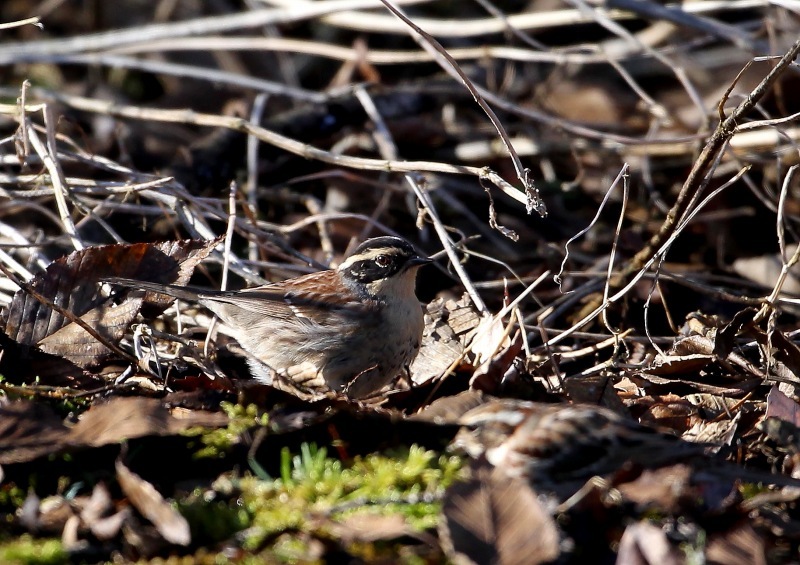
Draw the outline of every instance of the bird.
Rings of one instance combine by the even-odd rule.
[[[523,479],[539,492],[563,501],[577,492],[583,485],[597,477],[604,478],[614,477],[625,482],[632,480],[632,476],[622,477],[616,474],[623,469],[634,471],[666,469],[681,463],[691,470],[692,481],[703,486],[701,492],[711,498],[711,489],[725,493],[736,483],[747,482],[800,488],[800,481],[794,477],[755,468],[749,468],[727,461],[722,455],[719,445],[686,441],[681,438],[626,418],[607,408],[589,404],[552,404],[507,398],[487,398],[485,403],[464,412],[457,421],[462,427],[453,442],[453,448],[466,452],[476,469],[487,464],[510,478]]]
[[[456,444],[474,458],[483,457],[492,465],[501,469],[510,476],[519,477],[543,484],[552,484],[581,481],[615,472],[628,463],[650,468],[667,465],[685,458],[704,455],[710,446],[692,443],[624,418],[610,409],[588,404],[550,404],[511,399],[492,399],[486,403],[468,411],[458,419],[464,430]]]
[[[328,389],[358,399],[370,397],[382,389],[408,368],[419,350],[424,328],[423,308],[415,293],[417,271],[431,261],[401,237],[383,236],[365,240],[335,268],[244,290],[221,291],[113,277],[104,278],[103,282],[167,295],[200,304],[210,310],[224,322],[230,334],[251,357],[249,363],[254,377],[262,382],[275,383],[275,377],[306,390]]]

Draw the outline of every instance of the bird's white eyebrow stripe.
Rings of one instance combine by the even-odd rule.
[[[356,255],[351,256],[339,265],[338,270],[343,270],[351,267],[354,263],[358,262],[371,260],[375,258],[379,255],[392,254],[397,254],[403,250],[401,250],[395,247],[379,247],[381,248],[368,249]]]

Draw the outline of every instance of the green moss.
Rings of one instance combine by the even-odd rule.
[[[4,377],[0,375],[0,396],[4,396],[12,400],[28,400],[41,402],[49,405],[59,417],[73,419],[90,408],[92,404],[92,397],[75,395],[73,391],[64,388],[40,385],[38,379],[33,383],[15,385],[7,382]]]
[[[0,563],[18,565],[49,565],[67,563],[67,552],[63,549],[60,539],[37,539],[24,535],[13,540],[0,545]]]
[[[201,445],[193,456],[198,459],[205,458],[223,458],[236,445],[240,442],[242,435],[248,430],[257,426],[265,426],[267,422],[267,414],[259,414],[258,406],[252,404],[245,406],[228,402],[222,402],[220,406],[229,418],[229,424],[224,428],[216,428],[212,429],[200,427],[190,428],[182,434],[191,437],[197,437]]]
[[[440,455],[416,446],[384,454],[373,454],[356,458],[348,468],[339,460],[328,458],[325,449],[303,443],[300,454],[292,456],[284,449],[281,462],[281,478],[269,481],[248,477],[243,478],[240,485],[243,505],[252,517],[252,527],[244,545],[251,548],[260,546],[266,539],[286,531],[313,532],[317,536],[326,537],[325,520],[319,520],[320,515],[332,519],[358,513],[401,514],[412,528],[422,530],[435,526],[440,512],[440,499],[444,489],[459,476],[462,462],[458,457]]]
[[[767,492],[771,490],[769,486],[759,483],[742,483],[737,487],[740,493],[744,500],[748,500],[760,494]]]
[[[11,482],[6,482],[1,484],[0,485],[0,508],[9,508],[16,509],[21,507],[27,496],[26,490]]]

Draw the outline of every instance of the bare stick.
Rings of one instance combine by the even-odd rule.
[[[615,283],[618,286],[623,280],[641,268],[674,232],[676,224],[688,212],[688,207],[695,197],[717,156],[736,131],[738,123],[746,113],[752,110],[778,78],[789,66],[800,52],[800,40],[798,40],[767,75],[726,119],[722,120],[706,144],[685,181],[675,203],[669,212],[658,232],[651,238],[647,245],[634,256]]]
[[[414,23],[397,7],[389,0],[380,0],[384,5],[416,33],[412,36],[422,48],[435,56],[437,62],[448,74],[461,81],[490,120],[505,146],[514,166],[518,179],[524,188],[527,197],[526,208],[529,213],[535,209],[543,218],[546,214],[546,207],[539,194],[529,177],[529,169],[523,167],[520,158],[516,153],[506,132],[499,119],[481,95],[478,90],[456,62],[438,41]]]

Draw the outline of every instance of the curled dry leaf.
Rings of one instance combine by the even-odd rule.
[[[702,421],[695,422],[681,437],[686,440],[696,443],[703,443],[717,445],[731,445],[741,420],[742,412],[737,412],[733,418],[710,422]]]
[[[522,336],[518,336],[514,341],[506,345],[492,357],[487,359],[473,372],[473,376],[470,379],[470,387],[490,393],[494,393],[500,390],[501,386],[504,382],[504,378],[508,375],[523,346],[522,340]]]
[[[475,364],[481,364],[490,361],[501,349],[510,346],[510,339],[506,332],[506,325],[503,320],[494,316],[486,316],[480,321],[475,334],[470,344],[470,349],[475,356]]]
[[[113,276],[136,277],[152,277],[153,272],[182,284],[187,283],[196,264],[210,253],[219,240],[184,240],[152,244],[113,245],[87,248],[70,254],[55,261],[32,280],[29,287],[43,298],[80,318],[110,343],[118,341],[141,308],[141,296],[120,306],[111,306],[97,283],[100,279]],[[108,348],[79,325],[23,289],[15,293],[2,325],[5,334],[21,346],[34,346],[43,352],[62,357],[81,367],[88,367],[96,364],[109,352]]]
[[[151,484],[132,472],[123,464],[121,460],[117,460],[116,465],[117,480],[123,492],[128,498],[137,511],[154,525],[162,537],[170,543],[186,546],[191,542],[191,537],[189,525],[185,518],[166,501]]]

